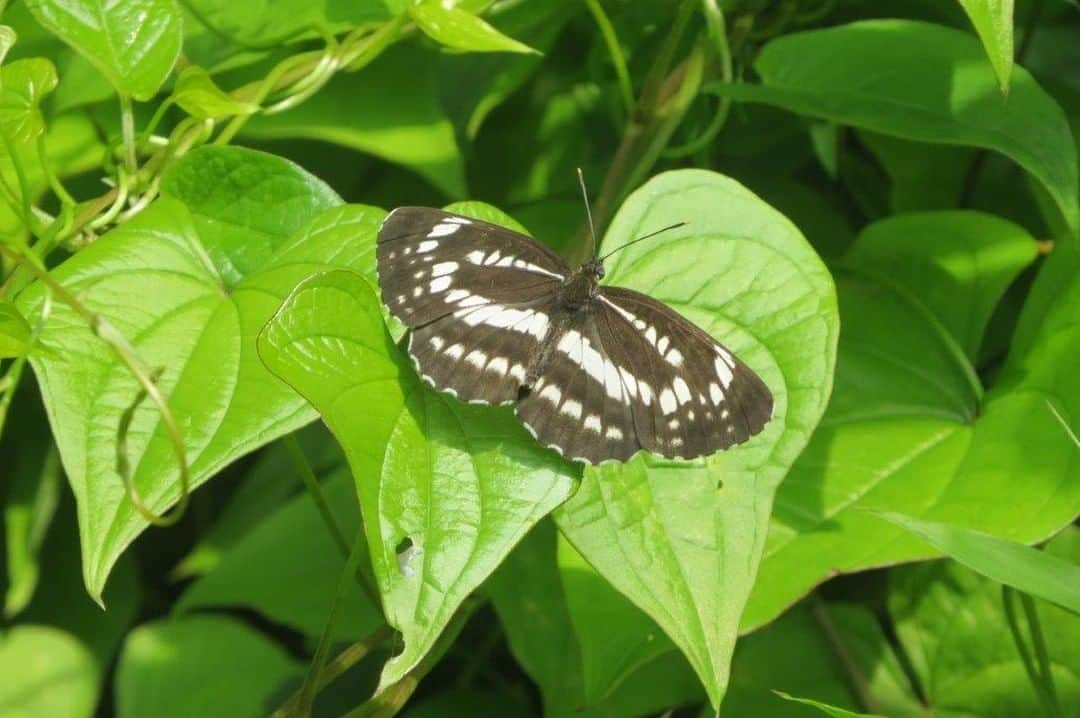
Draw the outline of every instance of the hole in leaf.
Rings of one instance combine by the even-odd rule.
[[[414,543],[411,537],[406,536],[399,542],[395,548],[400,572],[403,576],[410,577],[415,574],[415,570],[412,565],[416,557],[422,553],[422,549]]]

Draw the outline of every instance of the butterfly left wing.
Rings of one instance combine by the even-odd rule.
[[[383,300],[391,313],[411,329],[408,350],[422,377],[435,388],[476,403],[507,403],[516,399],[549,324],[555,294],[568,270],[560,256],[527,236],[493,224],[430,208],[406,207],[391,211],[380,229],[377,246],[378,273]]]

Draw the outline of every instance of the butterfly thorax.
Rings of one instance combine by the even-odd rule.
[[[559,307],[573,313],[586,307],[596,295],[599,285],[599,281],[604,275],[604,269],[600,261],[594,259],[586,262],[564,281],[559,291]]]

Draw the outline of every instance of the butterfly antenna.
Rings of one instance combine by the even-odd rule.
[[[594,252],[594,258],[599,256],[599,246],[596,238],[595,229],[591,212],[590,204],[584,179],[582,170],[578,166],[577,173],[584,200],[588,223],[590,231],[590,236]]]
[[[639,242],[647,240],[667,231],[687,225],[689,223],[683,221],[665,227],[633,240],[617,248],[611,252],[598,259],[602,262],[615,253]]]

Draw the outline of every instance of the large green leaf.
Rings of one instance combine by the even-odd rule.
[[[877,20],[787,35],[770,42],[754,62],[763,84],[735,84],[716,87],[718,91],[738,100],[767,103],[805,114],[922,142],[975,146],[1000,152],[1018,163],[1044,185],[1074,233],[1080,228],[1080,214],[1076,148],[1062,109],[1023,68],[1015,68],[1009,96],[1004,98],[977,42],[966,33],[940,26],[911,21]]]
[[[174,610],[188,612],[211,606],[240,605],[254,609],[271,619],[317,637],[325,627],[346,560],[330,533],[312,498],[305,493],[285,505],[224,554],[215,568],[197,581],[182,595]],[[356,640],[370,633],[382,623],[378,606],[373,606],[356,583],[350,583],[342,598],[343,604],[334,623],[334,640]],[[323,493],[338,524],[346,538],[360,530],[358,513],[347,471],[342,469],[323,483]]]
[[[1013,65],[1013,0],[958,0],[970,19],[982,43],[997,76],[1002,92],[1007,94]]]
[[[43,57],[12,61],[0,68],[0,130],[9,141],[17,143],[26,143],[36,138],[44,130],[44,121],[40,109],[41,100],[56,87],[58,81],[55,66]],[[0,153],[7,154],[1,144]]]
[[[577,642],[556,560],[556,533],[551,522],[546,520],[536,526],[510,554],[486,584],[514,657],[539,687],[543,699],[544,715],[553,718],[631,718],[657,714],[663,710],[703,701],[702,689],[692,669],[678,652],[671,651],[637,668],[605,698],[597,703],[591,703],[586,699],[581,648]]]
[[[180,52],[182,40],[181,14],[173,0],[126,0],[122,3],[105,0],[28,0],[27,4],[39,23],[78,51],[104,74],[118,91],[140,100],[148,100],[154,95],[168,76]]]
[[[1044,540],[1080,514],[1080,485],[1075,446],[1048,406],[1050,401],[1073,426],[1080,411],[1080,377],[1069,368],[1080,351],[1080,326],[1074,321],[1080,306],[1080,260],[1071,245],[1060,245],[1042,269],[1021,319],[1009,358],[983,402],[970,365],[912,292],[902,294],[864,279],[846,276],[840,283],[842,333],[836,389],[822,425],[780,489],[765,556],[743,626],[749,628],[766,623],[815,584],[835,574],[935,555],[923,541],[859,508],[889,511],[978,530],[1023,543]]]
[[[163,197],[137,217],[88,246],[55,270],[52,276],[125,335],[148,366],[163,369],[159,384],[183,433],[194,487],[236,458],[312,420],[315,415],[302,399],[263,368],[255,353],[254,336],[298,280],[319,269],[355,266],[359,256],[316,224],[299,232],[315,215],[340,201],[327,187],[287,161],[248,150],[209,148],[194,152],[178,162],[162,184]],[[32,359],[66,471],[78,502],[85,580],[92,597],[99,597],[111,565],[147,524],[128,500],[116,468],[119,419],[139,394],[138,384],[105,343],[94,336],[84,320],[64,305],[56,305]],[[156,407],[143,401],[136,410],[126,441],[135,486],[152,511],[163,512],[179,498],[178,465]],[[346,227],[375,227],[382,213],[359,207],[346,218],[336,209],[327,216]],[[20,309],[34,316],[43,291],[36,284],[19,297]]]
[[[302,667],[280,647],[258,632],[228,617],[194,616],[175,620],[146,624],[129,634],[120,658],[115,677],[116,713],[122,718],[135,718],[152,715],[164,718],[201,715],[243,718],[269,715],[288,694],[283,689],[286,683],[298,681]]]
[[[261,139],[306,138],[343,145],[404,166],[416,172],[452,198],[464,194],[464,166],[451,123],[434,95],[436,56],[416,46],[392,47],[361,72],[338,75],[316,94],[298,106],[276,114],[255,116],[244,127],[244,136]]]
[[[300,392],[317,409],[344,448],[356,481],[373,565],[388,622],[402,633],[405,647],[384,667],[380,687],[390,686],[421,661],[464,598],[490,574],[527,529],[565,499],[573,489],[573,468],[550,452],[542,451],[507,410],[466,405],[423,386],[386,330],[380,304],[371,281],[351,272],[330,272],[302,282],[270,322],[258,340],[261,355],[268,368]],[[354,235],[354,242],[373,248],[375,228]]]
[[[603,249],[607,252],[651,230],[683,220],[689,225],[616,254],[609,263],[606,282],[637,289],[673,306],[732,349],[760,375],[775,395],[774,417],[763,433],[743,446],[694,462],[663,461],[642,455],[624,464],[610,463],[587,469],[580,490],[556,514],[560,528],[591,565],[656,621],[688,657],[716,706],[723,695],[740,615],[753,582],[766,534],[773,492],[804,445],[824,409],[831,387],[837,330],[836,301],[831,277],[799,232],[785,218],[735,181],[707,171],[684,170],[661,174],[629,197],[610,226]]]
[[[1020,226],[987,214],[967,210],[902,214],[871,224],[861,232],[845,257],[845,264],[871,274],[879,281],[893,282],[919,298],[964,350],[971,361],[976,359],[986,325],[1006,288],[1037,256],[1036,240]]]
[[[31,625],[20,625],[0,635],[0,674],[4,677],[0,684],[0,713],[7,718],[38,718],[42,716],[62,716],[74,718],[88,718],[94,714],[99,688],[100,670],[93,656],[76,637],[52,627]]]
[[[1027,675],[1009,629],[1002,606],[1001,586],[951,562],[936,562],[892,570],[890,578],[889,611],[895,623],[897,635],[934,715],[997,718],[1045,715]],[[1038,601],[1036,610],[1063,716],[1080,716],[1080,624],[1075,615]],[[1080,559],[1080,532],[1073,527],[1051,542],[1046,550],[1075,565]]]

